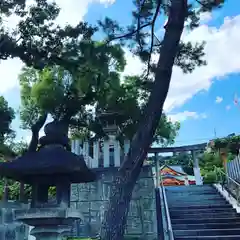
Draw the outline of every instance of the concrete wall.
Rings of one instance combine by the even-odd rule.
[[[75,225],[73,231],[73,235],[78,236],[83,236],[94,235],[98,233],[102,219],[103,219],[105,210],[107,209],[110,193],[111,184],[118,168],[107,168],[103,169],[97,169],[95,170],[98,177],[97,181],[93,183],[83,184],[72,184],[71,201],[71,207],[76,209],[82,212],[84,216],[84,222]],[[126,235],[135,235],[139,236],[143,235],[147,236],[147,240],[156,239],[157,233],[157,225],[155,197],[153,176],[151,167],[147,166],[144,166],[140,176],[134,189],[127,222]]]

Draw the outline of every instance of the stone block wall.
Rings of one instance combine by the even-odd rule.
[[[110,168],[96,169],[96,172],[98,180],[96,182],[85,184],[73,184],[71,194],[71,207],[76,209],[82,212],[85,220],[81,223],[76,223],[73,229],[73,235],[80,236],[94,235],[98,233],[100,225],[107,207],[110,195],[110,190],[112,181],[118,168]],[[155,197],[153,174],[150,166],[144,166],[133,192],[132,199],[130,206],[127,223],[126,235],[147,236],[147,240],[156,239],[157,233],[157,223]]]
[[[0,240],[28,240],[29,230],[28,226],[27,226],[22,223],[21,223],[14,221],[14,210],[17,209],[27,207],[22,204],[15,202],[10,202],[3,204],[2,202],[0,205]]]

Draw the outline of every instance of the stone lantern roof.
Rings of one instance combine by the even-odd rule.
[[[28,184],[43,183],[51,185],[56,185],[61,179],[65,179],[72,183],[80,183],[91,182],[95,180],[95,175],[87,166],[85,162],[83,157],[75,154],[67,150],[64,146],[68,140],[65,134],[59,133],[60,129],[54,122],[47,125],[44,130],[46,135],[42,139],[42,145],[37,152],[29,152],[18,158],[10,162],[0,163],[0,175],[14,180],[21,181]],[[56,140],[54,143],[54,137]]]
[[[107,135],[112,134],[116,135],[116,134],[120,132],[120,130],[118,126],[118,123],[122,121],[123,116],[121,113],[112,111],[102,111],[98,113],[96,117],[98,118],[102,125],[104,131]]]

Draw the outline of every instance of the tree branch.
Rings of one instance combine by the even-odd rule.
[[[39,137],[39,132],[41,128],[42,128],[46,121],[47,117],[48,114],[46,113],[42,115],[41,115],[37,121],[31,128],[32,133],[32,137],[28,148],[28,152],[34,152],[38,149],[37,148]]]
[[[147,73],[146,78],[148,78],[150,69],[151,57],[152,52],[153,50],[154,34],[155,23],[157,18],[158,14],[159,13],[162,0],[157,0],[157,6],[153,19],[151,29],[151,44],[150,48],[149,57],[147,65]]]
[[[146,27],[151,25],[152,24],[152,20],[151,22],[147,23],[132,31],[126,34],[125,34],[118,36],[115,37],[106,41],[107,45],[108,44],[113,41],[120,39],[129,37],[135,34],[141,30],[142,29]]]
[[[105,216],[101,231],[101,239],[112,240],[117,240],[122,239],[126,224],[126,220],[129,208],[129,204],[132,196],[132,192],[139,175],[149,147],[151,143],[156,129],[162,114],[163,105],[167,95],[170,83],[175,56],[176,56],[181,35],[184,27],[184,23],[187,11],[187,0],[174,0],[169,10],[169,17],[164,37],[160,55],[157,66],[157,70],[155,76],[154,86],[144,111],[145,114],[140,123],[137,131],[131,143],[130,149],[119,170],[113,184],[108,210]]]

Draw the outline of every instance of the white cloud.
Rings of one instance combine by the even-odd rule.
[[[230,110],[231,109],[231,105],[227,105],[226,108],[226,110]]]
[[[239,60],[240,50],[239,46],[240,38],[240,19],[240,15],[230,18],[226,17],[223,24],[220,28],[210,27],[206,25],[203,25],[191,32],[183,34],[183,40],[188,41],[197,42],[206,41],[205,54],[205,59],[209,65],[196,68],[191,74],[183,74],[180,68],[174,66],[169,92],[164,107],[165,110],[169,112],[176,107],[182,106],[186,101],[190,99],[199,92],[208,90],[213,82],[213,79],[224,79],[225,76],[231,73],[236,73],[240,72],[240,58]],[[128,71],[138,73],[141,64],[138,59],[132,59],[128,54],[128,67],[124,74],[128,74]]]
[[[215,102],[217,103],[221,103],[223,100],[223,98],[219,96],[217,96]]]
[[[178,121],[182,122],[185,121],[189,119],[203,119],[207,118],[207,115],[204,113],[200,113],[200,114],[196,112],[184,111],[185,112],[181,112],[174,114],[169,114],[168,116],[171,121],[176,122],[174,121]]]
[[[200,15],[200,22],[203,23],[210,22],[208,21],[212,20],[212,13],[210,12],[202,12]]]
[[[0,82],[0,94],[1,94],[12,88],[16,86],[18,86],[18,74],[19,74],[22,67],[23,67],[23,63],[18,59],[15,58],[10,60],[0,61],[0,71],[1,75]]]
[[[66,1],[60,0],[56,0],[56,2],[62,10],[61,11],[59,15],[58,20],[59,24],[64,24],[67,22],[70,24],[75,25],[79,23],[79,21],[83,20],[83,18],[86,14],[88,9],[89,4],[94,3],[100,3],[104,5],[107,7],[115,2],[115,0],[70,0]]]
[[[87,12],[89,4],[94,3],[98,3],[103,4],[107,7],[115,2],[115,0],[70,0],[66,1],[60,0],[56,0],[56,2],[62,10],[61,11],[57,20],[57,24],[64,25],[67,23],[75,25],[81,21]],[[13,87],[18,85],[18,75],[23,65],[22,61],[18,59],[8,59],[10,60],[0,61],[0,68],[1,76],[0,83],[1,85],[0,90],[0,94],[7,91]],[[4,19],[4,23],[10,30],[15,27],[19,20],[19,18],[15,16],[11,15],[11,17]],[[33,4],[33,0],[27,0],[27,5]]]

